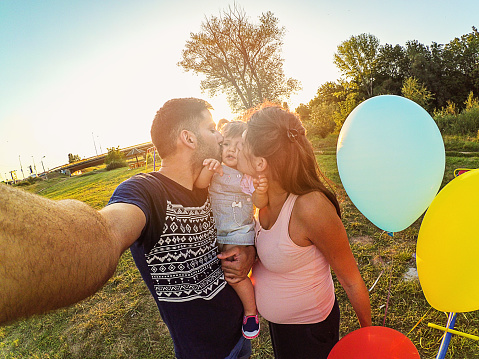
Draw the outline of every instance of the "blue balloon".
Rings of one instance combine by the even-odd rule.
[[[445,151],[442,137],[433,119],[424,109],[414,102],[403,97],[391,95],[383,95],[368,99],[356,107],[347,118],[339,135],[337,147],[337,161],[339,174],[343,185],[352,202],[374,225],[388,232],[398,232],[410,226],[428,208],[438,191],[444,174],[445,164]]]

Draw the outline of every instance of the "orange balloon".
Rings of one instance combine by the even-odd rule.
[[[361,359],[420,359],[419,353],[413,343],[403,334],[393,329],[380,326],[369,326],[353,331],[344,337],[334,346],[327,359],[344,359],[348,358]]]

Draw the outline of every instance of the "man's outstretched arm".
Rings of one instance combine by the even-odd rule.
[[[144,214],[138,207],[126,204],[114,204],[98,212],[82,202],[71,200],[54,201],[0,184],[0,323],[5,323],[20,318],[73,304],[93,294],[102,287],[113,274],[123,251],[137,239],[145,223]]]

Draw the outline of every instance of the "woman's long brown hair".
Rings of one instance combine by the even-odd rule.
[[[266,103],[248,115],[248,127],[245,138],[245,144],[254,156],[266,158],[274,180],[278,181],[283,189],[290,193],[301,195],[314,191],[323,192],[335,207],[338,215],[341,216],[339,203],[334,193],[323,184],[321,177],[329,184],[329,182],[319,169],[311,143],[305,136],[306,132],[298,116],[291,112],[277,105]]]

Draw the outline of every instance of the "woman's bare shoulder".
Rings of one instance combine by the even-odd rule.
[[[317,191],[313,191],[306,194],[299,196],[296,201],[296,206],[299,214],[327,213],[331,212],[336,215],[336,211],[335,207],[327,197],[326,195],[321,192]]]
[[[334,242],[341,236],[345,236],[345,230],[341,220],[337,214],[335,206],[331,202],[326,195],[319,191],[315,191],[298,197],[293,214],[295,228],[302,228],[302,233],[313,243],[323,250],[325,250],[324,246],[331,241]],[[322,240],[318,242],[319,238]]]

